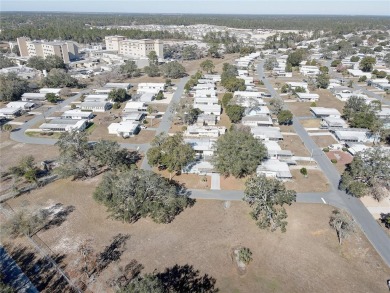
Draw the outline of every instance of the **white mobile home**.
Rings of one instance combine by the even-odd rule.
[[[39,128],[45,131],[62,132],[74,130],[81,131],[85,130],[88,124],[88,121],[84,119],[80,120],[66,119],[54,119],[47,123],[43,123]]]
[[[296,93],[298,101],[303,102],[315,102],[319,100],[319,96],[318,94],[308,93]]]
[[[92,112],[84,111],[82,111],[78,109],[72,109],[74,110],[69,110],[64,112],[61,116],[64,119],[83,120],[82,119],[88,120],[92,120],[94,116]]]
[[[87,102],[82,102],[80,105],[80,109],[83,111],[102,112],[108,111],[111,107],[112,105],[109,103],[104,101],[102,102],[91,102],[85,101]]]
[[[327,117],[340,118],[341,116],[341,114],[338,110],[334,108],[316,107],[310,107],[310,110],[313,115],[318,118],[323,118]]]
[[[139,123],[134,121],[121,121],[123,122],[116,123],[112,123],[108,126],[108,130],[109,134],[116,134],[117,136],[124,137],[124,138],[133,136],[139,133]]]

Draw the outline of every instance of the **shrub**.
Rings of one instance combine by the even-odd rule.
[[[331,161],[334,165],[335,164],[337,163],[337,159],[331,159]]]
[[[249,264],[253,259],[252,258],[252,253],[249,248],[243,247],[245,248],[241,248],[238,252],[238,257],[240,262],[241,261],[245,263],[245,264]]]
[[[308,173],[307,169],[304,167],[300,169],[300,173],[306,177]]]
[[[329,152],[329,148],[327,147],[325,148],[323,148],[324,153],[325,152]]]
[[[311,107],[316,107],[317,106],[316,102],[312,102],[311,105]]]

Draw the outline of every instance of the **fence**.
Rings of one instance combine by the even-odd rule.
[[[43,240],[39,238],[36,234],[31,236],[24,234],[29,241],[38,253],[49,262],[50,265],[53,266],[56,271],[64,278],[71,288],[72,288],[78,293],[84,292],[75,284],[72,281],[68,276],[58,265],[52,258],[50,255],[54,255],[55,254]],[[12,208],[8,203],[0,203],[0,210],[5,216],[7,218],[11,217],[16,212]]]

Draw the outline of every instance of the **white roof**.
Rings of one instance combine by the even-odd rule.
[[[262,163],[262,164],[257,167],[257,171],[258,173],[263,172],[274,172],[276,173],[276,177],[283,178],[292,178],[292,176],[289,168],[287,163],[286,162],[282,162],[276,159],[270,159],[263,162]]]
[[[300,99],[318,99],[319,97],[319,95],[318,94],[310,93],[296,93]]]
[[[71,109],[73,110],[68,110],[64,112],[61,116],[76,116],[85,117],[87,118],[93,115],[92,112],[81,111],[80,109]]]
[[[108,126],[109,132],[125,133],[134,132],[137,128],[139,124],[138,122],[130,121],[121,121],[123,122],[116,123],[112,123]]]
[[[341,114],[338,110],[334,108],[316,107],[310,107],[310,110],[316,115],[326,115],[341,116]]]
[[[57,94],[61,91],[61,88],[42,88],[38,91],[41,93],[45,93],[44,94],[48,93],[52,93]]]
[[[34,106],[34,103],[29,102],[17,101],[13,101],[15,102],[10,102],[5,106],[8,108],[26,108],[26,107],[28,108]]]
[[[0,116],[1,114],[4,115],[12,115],[18,112],[19,110],[20,112],[20,108],[1,108],[0,111]]]
[[[135,109],[137,110],[141,108],[145,107],[145,103],[143,102],[134,101],[131,101],[127,102],[124,109]]]
[[[22,97],[27,98],[36,97],[41,98],[45,98],[46,94],[47,93],[24,93],[22,96]]]
[[[139,83],[138,86],[138,88],[144,88],[142,87],[151,88],[159,88],[163,89],[165,87],[165,83]]]

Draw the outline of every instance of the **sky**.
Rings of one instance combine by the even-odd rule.
[[[336,15],[385,15],[390,16],[390,0],[362,0],[358,1],[352,0],[327,1],[321,0],[302,0],[304,1],[286,0],[214,0],[210,1],[204,0],[171,0],[167,1],[161,0],[92,0],[0,0],[0,11],[53,11],[76,12],[104,12],[149,13],[159,13],[220,14],[309,14]]]

